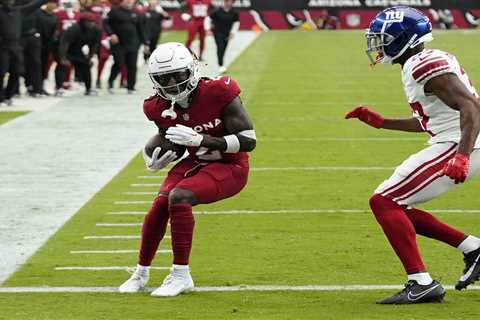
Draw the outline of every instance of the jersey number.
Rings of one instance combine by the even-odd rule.
[[[205,147],[200,147],[196,153],[196,155],[199,159],[209,161],[214,161],[222,159],[222,155],[220,151],[216,150],[211,150]]]

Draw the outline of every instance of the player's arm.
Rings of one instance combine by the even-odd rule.
[[[205,134],[200,134],[196,132],[191,128],[180,125],[168,129],[165,137],[174,143],[192,147],[205,147],[212,150],[218,150],[226,153],[249,152],[253,150],[256,146],[256,135],[251,121],[238,96],[224,108],[222,118],[228,135],[221,137],[215,137]]]
[[[217,150],[228,153],[245,152],[249,152],[255,149],[256,145],[256,137],[251,120],[242,103],[240,98],[236,97],[231,103],[224,108],[223,115],[223,119],[226,130],[229,134],[223,137],[213,137],[208,135],[204,135],[201,145],[213,150]]]
[[[460,112],[460,116],[461,138],[459,143],[458,152],[464,155],[468,156],[472,151],[480,131],[480,102],[469,92],[465,86],[456,75],[452,73],[441,75],[431,79],[425,84],[424,88],[425,92],[430,92],[434,94],[451,108]]]
[[[383,129],[402,131],[409,132],[423,132],[424,130],[421,125],[417,118],[399,119],[387,119],[382,116],[374,111],[370,109],[366,106],[361,105],[356,107],[345,116],[346,119],[357,118],[361,121],[369,125],[378,129],[382,128]]]
[[[438,76],[431,79],[425,84],[424,88],[425,92],[430,92],[434,94],[446,104],[453,109],[458,110],[460,114],[461,139],[460,139],[457,152],[453,158],[452,157],[443,169],[443,173],[452,179],[456,183],[461,183],[465,181],[469,170],[469,158],[474,146],[480,130],[480,102],[469,92],[465,86],[455,74],[450,73]]]

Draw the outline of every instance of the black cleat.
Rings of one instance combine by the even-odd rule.
[[[410,280],[405,286],[403,290],[392,296],[386,298],[375,303],[380,304],[405,304],[428,303],[438,303],[442,302],[445,295],[445,290],[439,282],[435,280],[429,285],[422,285],[418,284],[415,280]]]
[[[479,279],[480,275],[480,248],[479,248],[467,254],[464,254],[464,259],[465,267],[462,274],[460,278],[454,288],[457,290],[467,289],[468,285],[472,284]]]

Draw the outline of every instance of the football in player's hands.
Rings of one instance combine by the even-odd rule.
[[[173,143],[160,134],[156,134],[150,138],[147,142],[145,146],[145,152],[150,158],[157,147],[161,147],[161,151],[157,158],[160,158],[166,152],[170,150],[174,151],[177,155],[177,159],[182,157],[186,151],[186,147]]]

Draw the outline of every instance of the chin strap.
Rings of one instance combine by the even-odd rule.
[[[164,118],[170,117],[173,121],[174,120],[177,118],[177,113],[174,111],[175,99],[172,99],[171,102],[171,106],[169,109],[165,110],[161,113],[161,117]]]

